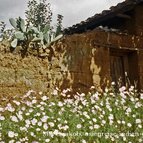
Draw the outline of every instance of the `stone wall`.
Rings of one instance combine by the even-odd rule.
[[[0,94],[1,96],[17,94],[24,94],[27,90],[31,89],[46,92],[56,87],[65,88],[74,88],[74,90],[78,90],[87,91],[94,84],[98,89],[107,85],[110,81],[110,49],[114,49],[138,51],[139,57],[138,56],[139,62],[139,71],[140,83],[143,84],[143,66],[142,61],[143,61],[141,52],[143,47],[143,41],[140,37],[104,31],[98,29],[82,34],[75,34],[70,36],[66,36],[61,40],[49,48],[52,50],[50,59],[48,56],[42,57],[37,57],[33,55],[30,55],[24,58],[23,58],[18,54],[12,54],[6,47],[8,46],[5,44],[1,44],[0,47]]]

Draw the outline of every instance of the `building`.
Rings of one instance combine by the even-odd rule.
[[[65,35],[66,35],[63,43],[66,45],[66,51],[65,56],[67,56],[68,70],[70,74],[70,78],[72,82],[72,87],[86,89],[93,85],[99,87],[103,87],[112,81],[117,83],[120,81],[121,84],[124,85],[128,83],[135,84],[139,87],[143,88],[143,0],[127,0],[123,2],[116,5],[118,6],[111,7],[110,10],[104,10],[101,14],[97,14],[80,23],[68,28],[64,30]]]

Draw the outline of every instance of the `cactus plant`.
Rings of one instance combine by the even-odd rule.
[[[11,41],[11,46],[14,48],[18,46],[19,45],[23,46],[20,44],[23,43],[23,42],[27,44],[26,46],[29,46],[30,43],[33,42],[39,43],[44,46],[46,45],[48,46],[52,43],[58,40],[62,37],[62,34],[57,36],[57,37],[54,35],[58,35],[50,29],[50,25],[46,24],[42,31],[41,29],[40,31],[40,27],[39,29],[35,27],[31,26],[26,27],[25,25],[25,21],[21,18],[16,19],[16,20],[12,18],[10,19],[9,20],[11,24],[15,29],[15,34],[14,32],[12,43]]]

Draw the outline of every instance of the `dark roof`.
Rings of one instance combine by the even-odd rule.
[[[73,27],[69,27],[65,29],[64,28],[64,33],[66,34],[81,33],[87,30],[96,28],[97,27],[101,25],[102,25],[102,23],[110,19],[115,17],[119,14],[122,14],[133,9],[135,6],[143,2],[143,0],[127,0],[123,1],[125,2],[119,3],[115,6],[110,7],[110,10],[105,10],[101,12],[103,13],[97,14],[96,14],[93,16],[84,21],[81,21],[81,22],[77,24],[72,26]]]

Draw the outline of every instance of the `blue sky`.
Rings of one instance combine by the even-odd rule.
[[[63,15],[64,16],[63,25],[65,27],[67,27],[80,22],[95,14],[95,13],[99,13],[103,10],[108,9],[110,6],[115,5],[120,2],[125,1],[123,0],[46,0],[51,3],[51,7],[54,14],[54,19],[56,19],[56,16],[58,13]],[[4,22],[9,23],[8,20],[10,17],[15,18],[19,16],[23,17],[24,19],[24,13],[27,8],[27,2],[30,0],[0,0],[0,21],[6,21]],[[55,23],[55,20],[54,21]]]

